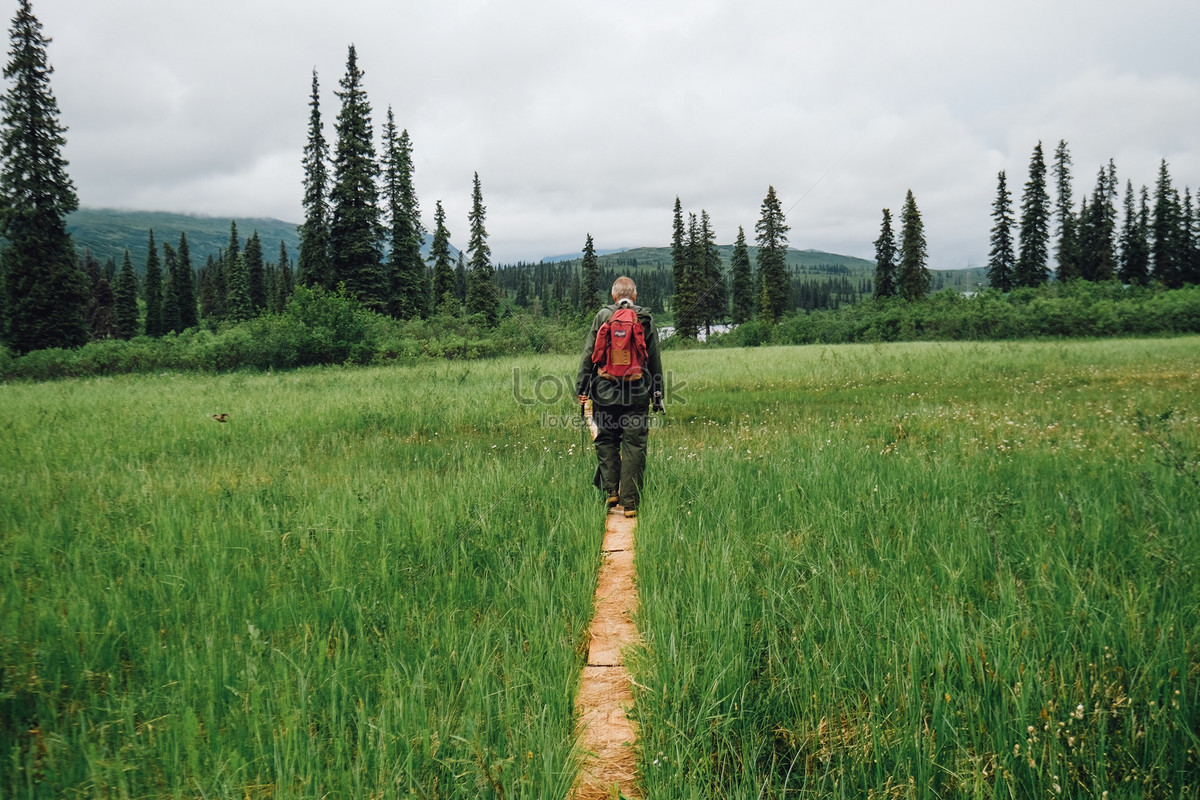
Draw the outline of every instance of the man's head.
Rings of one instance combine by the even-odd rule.
[[[632,279],[626,276],[622,276],[617,278],[612,287],[611,294],[614,301],[619,302],[623,299],[627,299],[631,301],[636,301],[637,293],[636,285]]]

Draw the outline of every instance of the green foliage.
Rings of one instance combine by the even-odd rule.
[[[473,180],[472,207],[469,215],[470,237],[468,247],[470,258],[466,297],[466,307],[469,314],[481,314],[487,325],[494,325],[498,317],[500,304],[499,293],[493,278],[494,269],[491,260],[491,251],[487,241],[488,236],[485,225],[486,215],[486,208],[483,204],[480,179],[476,171]]]
[[[898,291],[897,280],[897,252],[895,238],[892,225],[890,208],[883,208],[882,213],[882,220],[879,238],[874,242],[876,255],[874,294],[878,297],[890,297],[896,295]]]
[[[996,196],[992,208],[991,246],[987,271],[988,282],[991,287],[1003,292],[1013,289],[1013,278],[1015,262],[1012,233],[1013,221],[1011,210],[1011,194],[1007,188],[1005,171],[1001,170],[998,175]]]
[[[115,334],[118,338],[128,340],[137,335],[138,325],[137,282],[130,254],[127,249],[123,255],[122,264],[115,289]]]
[[[1177,340],[849,346],[674,352],[670,367],[688,381],[686,403],[670,406],[663,428],[652,435],[648,483],[637,530],[638,626],[644,642],[631,659],[643,791],[646,797],[1067,798],[1133,797],[1162,800],[1197,796],[1200,677],[1200,497],[1190,459],[1200,448],[1197,338]]]
[[[188,240],[193,266],[204,264],[211,255],[214,259],[228,248],[231,217],[212,217],[179,213],[82,208],[71,213],[66,219],[66,227],[78,249],[89,248],[102,263],[110,259],[119,265],[126,249],[130,251],[135,270],[140,274],[146,261],[148,247],[147,232],[152,230],[167,234],[162,237],[165,242],[183,233]],[[231,220],[240,230],[257,230],[265,247],[274,247],[276,242],[282,242],[295,252],[299,241],[296,224],[275,219],[236,217]]]
[[[493,796],[564,798],[573,774],[574,702],[598,564],[599,528],[590,485],[563,469],[579,431],[542,425],[546,407],[514,402],[512,363],[499,362],[362,369],[312,369],[276,375],[163,375],[0,387],[0,494],[21,499],[0,508],[0,795],[7,797],[406,797],[420,792],[448,800]],[[559,356],[526,361],[530,372],[568,372],[574,358]]]
[[[481,317],[439,314],[427,320],[399,321],[364,310],[343,291],[327,292],[317,287],[297,287],[283,313],[267,313],[239,323],[226,323],[214,330],[191,329],[159,338],[137,337],[130,341],[112,340],[94,341],[75,349],[47,348],[18,357],[7,353],[0,377],[38,380],[172,370],[207,372],[284,369],[315,365],[382,363],[410,364],[444,359],[457,360],[544,353],[576,353],[586,335],[586,324],[572,315],[562,319],[516,314],[506,316],[493,328]]]
[[[377,183],[379,166],[376,160],[370,105],[362,82],[364,74],[358,66],[355,46],[349,45],[346,73],[339,83],[341,90],[336,93],[342,102],[337,121],[333,182],[331,193],[330,251],[334,277],[363,307],[382,313],[387,310],[391,283],[384,266],[381,244],[383,233]]]
[[[4,74],[10,85],[0,98],[0,234],[4,244],[0,257],[3,262],[0,307],[0,335],[20,353],[51,346],[74,346],[86,342],[89,332],[86,314],[89,297],[89,280],[77,263],[74,247],[65,227],[65,217],[79,205],[63,154],[65,127],[58,121],[59,109],[50,85],[51,68],[46,53],[48,42],[28,0],[21,0],[10,30],[10,50]]]
[[[1013,273],[1013,286],[1018,287],[1034,287],[1044,284],[1049,276],[1048,256],[1049,226],[1049,197],[1046,185],[1046,168],[1040,140],[1035,147],[1030,161],[1029,177],[1025,185],[1021,205],[1021,215],[1018,236],[1018,252]]]
[[[904,207],[901,216],[902,221],[897,278],[897,288],[899,296],[910,301],[927,296],[932,283],[932,277],[927,267],[927,248],[923,222],[912,191],[908,190]]]
[[[753,317],[757,306],[750,257],[743,228],[739,226],[737,238],[731,256],[730,265],[731,324],[737,325],[747,322]]]
[[[336,286],[330,254],[330,213],[328,191],[328,170],[329,154],[321,117],[318,74],[313,69],[308,138],[303,155],[305,221],[299,228],[297,279],[300,284],[332,289]]]
[[[1079,281],[1003,293],[991,288],[969,295],[946,289],[918,302],[902,302],[897,299],[876,298],[837,309],[791,315],[775,326],[741,326],[728,333],[711,336],[710,346],[755,346],[763,344],[796,344],[911,341],[1004,340],[1049,337],[1060,338],[1165,335],[1200,332],[1200,285],[1173,291],[1124,286],[1115,282],[1101,283]]]
[[[786,269],[787,235],[789,228],[774,188],[770,186],[762,205],[760,219],[756,224],[757,260],[760,288],[760,312],[767,321],[779,321],[789,309],[789,276]]]

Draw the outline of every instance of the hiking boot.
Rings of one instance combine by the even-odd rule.
[[[626,508],[624,511],[624,518],[636,518],[638,513],[636,508]]]
[[[619,501],[618,495],[614,492],[608,494],[606,502],[606,508],[611,509],[618,505]]]

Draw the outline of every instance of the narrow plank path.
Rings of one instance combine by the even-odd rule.
[[[577,703],[579,725],[578,740],[585,757],[571,795],[574,800],[598,800],[602,798],[642,798],[636,783],[636,729],[626,712],[633,704],[630,675],[623,662],[622,650],[638,642],[638,634],[633,619],[638,600],[634,567],[634,536],[637,520],[625,518],[619,506],[607,515],[602,551],[604,558],[595,595],[595,614],[590,630],[590,646]]]

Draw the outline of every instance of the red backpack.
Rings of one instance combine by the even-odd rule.
[[[603,377],[632,382],[641,378],[647,355],[644,330],[633,307],[624,304],[601,326],[597,333],[592,356],[592,363],[599,365],[598,374]]]

